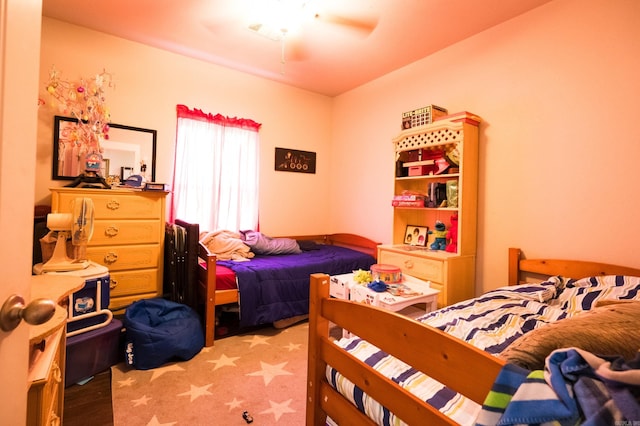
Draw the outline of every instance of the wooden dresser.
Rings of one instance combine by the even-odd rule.
[[[379,245],[377,258],[379,263],[394,265],[400,267],[404,274],[430,282],[431,288],[438,290],[438,304],[439,308],[474,297],[474,289],[473,285],[475,274],[475,256],[454,254],[443,251],[415,250],[409,250],[407,246],[397,245]]]
[[[109,309],[116,312],[121,311],[136,300],[161,296],[163,291],[163,274],[166,192],[158,191],[141,191],[125,189],[97,189],[60,187],[51,189],[52,195],[52,213],[72,213],[74,199],[87,196],[93,200],[95,212],[94,234],[88,244],[87,255],[88,259],[107,267],[110,274],[110,300]]]

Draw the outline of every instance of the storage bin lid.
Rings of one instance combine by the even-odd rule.
[[[370,269],[373,272],[384,274],[391,274],[400,273],[401,269],[400,268],[393,265],[385,264],[373,264]]]

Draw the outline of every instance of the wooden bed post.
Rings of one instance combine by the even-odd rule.
[[[509,248],[508,259],[508,285],[516,285],[520,283],[519,278],[519,263],[521,254],[521,250],[518,248]]]
[[[322,300],[329,298],[330,286],[329,276],[325,274],[311,274],[310,279],[309,333],[308,348],[308,375],[306,409],[306,425],[322,425],[326,424],[326,414],[320,408],[321,386],[326,368],[326,363],[322,362],[318,353],[321,347],[320,340],[321,337],[329,338],[329,321],[321,316]]]
[[[216,281],[215,277],[216,269],[216,256],[206,256],[207,278],[207,284],[205,291],[205,306],[204,310],[205,320],[205,347],[213,346],[215,338],[216,315],[215,311],[216,303]]]

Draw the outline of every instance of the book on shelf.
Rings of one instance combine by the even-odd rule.
[[[143,188],[144,191],[168,191],[169,187],[167,184],[158,182],[146,182]]]
[[[425,201],[423,200],[416,200],[412,201],[406,200],[394,200],[396,199],[392,200],[392,206],[397,207],[424,207],[425,205]]]
[[[424,196],[419,195],[415,194],[402,194],[400,195],[395,195],[393,199],[395,200],[408,201],[415,201],[420,199],[424,199]]]

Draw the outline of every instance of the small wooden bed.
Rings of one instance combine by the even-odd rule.
[[[336,390],[327,379],[327,364],[409,425],[424,425],[457,424],[456,422],[386,377],[339,346],[330,336],[330,322],[341,327],[412,367],[481,405],[506,362],[440,330],[379,308],[329,297],[329,275],[314,273],[311,277],[311,296],[309,320],[309,343],[307,393],[307,425],[325,425],[328,416],[339,425],[369,425],[376,424]],[[529,282],[556,275],[575,278],[610,275],[640,276],[640,269],[592,262],[545,259],[524,259],[519,249],[509,248],[508,285],[515,285],[525,280]]]
[[[238,303],[239,299],[239,293],[237,288],[220,290],[216,289],[216,265],[217,259],[215,254],[209,252],[205,246],[189,238],[188,244],[192,247],[189,251],[197,253],[197,259],[190,261],[192,266],[197,269],[197,296],[198,306],[203,306],[203,312],[205,332],[205,346],[213,346],[215,338],[215,306]],[[358,235],[346,233],[335,233],[337,234],[319,235],[291,236],[286,237],[298,240],[312,241],[318,244],[338,246],[351,249],[371,256],[374,260],[377,256],[377,247],[379,243]],[[198,226],[181,220],[176,219],[175,223],[186,228],[189,235],[199,234]],[[346,273],[352,271],[344,271],[340,273]]]

